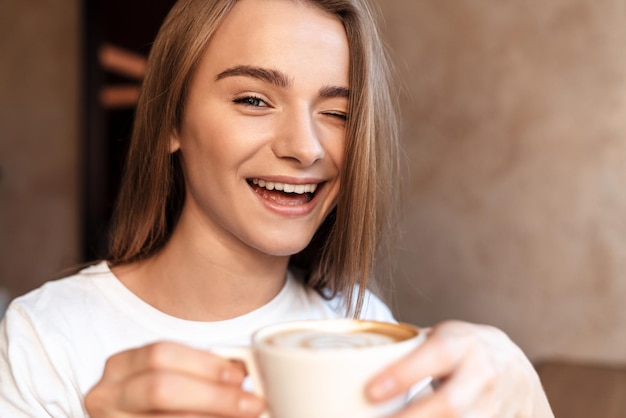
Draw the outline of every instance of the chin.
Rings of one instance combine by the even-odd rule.
[[[291,256],[300,252],[307,247],[310,242],[312,237],[306,237],[306,239],[298,240],[293,240],[293,236],[289,237],[273,238],[271,241],[263,243],[263,245],[254,245],[258,250],[268,255],[280,257]]]
[[[302,244],[304,245],[293,246],[277,245],[276,247],[268,248],[260,248],[260,250],[268,255],[272,256],[281,257],[287,257],[291,256],[300,252],[305,248],[306,248],[307,244]]]

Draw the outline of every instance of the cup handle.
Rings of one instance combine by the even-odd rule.
[[[253,387],[253,392],[260,397],[265,398],[265,395],[259,369],[252,348],[248,347],[237,347],[233,346],[231,347],[211,347],[209,351],[221,357],[233,360],[237,360],[243,362],[250,376]],[[269,414],[263,413],[260,418],[269,418]]]
[[[257,364],[253,350],[249,347],[213,347],[208,350],[217,355],[228,359],[237,360],[243,362],[251,378],[253,387],[253,392],[259,396],[264,397],[264,392]]]

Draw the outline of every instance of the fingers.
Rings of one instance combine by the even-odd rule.
[[[123,352],[113,356],[106,362],[105,372],[109,372],[106,377],[114,381],[124,379],[128,376],[148,370],[166,370],[171,372],[180,373],[199,378],[214,381],[218,381],[229,384],[240,385],[245,377],[245,371],[239,363],[235,363],[210,353],[175,343],[167,342],[161,342]]]
[[[495,396],[493,375],[477,368],[474,363],[461,363],[458,369],[442,383],[432,395],[423,398],[413,403],[393,418],[449,417],[484,418],[513,418],[505,414],[501,406],[502,398]]]
[[[174,343],[162,342],[116,354],[107,361],[102,379],[85,397],[85,407],[93,418],[109,416],[142,417],[149,413],[157,413],[161,416],[168,413],[195,414],[206,416],[235,417],[256,417],[264,410],[263,401],[254,395],[240,389],[246,372],[242,365],[219,357],[211,353]]]
[[[538,379],[532,365],[517,346],[501,331],[493,327],[457,322],[445,322],[433,328],[424,343],[407,356],[389,367],[372,380],[367,388],[367,394],[372,401],[382,401],[406,392],[417,382],[429,376],[440,382],[433,393],[420,398],[408,406],[393,418],[449,417],[482,418],[530,418],[535,410],[549,418],[551,413],[547,404]]]
[[[445,327],[439,326],[434,328],[429,332],[428,337],[418,348],[405,357],[388,368],[372,380],[365,391],[371,400],[378,401],[389,399],[407,391],[417,382],[429,377],[441,377],[449,375],[463,359],[465,352],[464,347],[461,346],[463,337],[463,331],[453,327]],[[451,339],[449,334],[456,334],[456,338]]]
[[[226,417],[250,417],[257,416],[263,409],[263,404],[257,397],[232,385],[225,385],[188,376],[169,372],[157,372],[153,371],[136,375],[122,386],[118,406],[120,410],[132,413],[141,413],[147,411],[189,411]]]

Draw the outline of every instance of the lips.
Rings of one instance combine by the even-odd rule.
[[[269,181],[257,178],[248,179],[248,183],[260,197],[279,205],[290,206],[304,205],[312,200],[318,187],[318,183],[311,183],[299,184]]]

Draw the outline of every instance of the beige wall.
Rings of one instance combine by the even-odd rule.
[[[497,325],[505,329],[534,359],[562,357],[600,361],[626,362],[626,276],[626,12],[626,0],[562,0],[506,2],[498,0],[378,0],[386,16],[388,40],[395,53],[408,96],[402,98],[404,123],[403,135],[411,176],[405,208],[404,241],[398,263],[396,309],[402,319],[420,324],[429,324],[452,317]]]
[[[53,1],[0,1],[0,286],[14,296],[42,283],[61,268],[77,261],[79,205],[78,198],[79,176],[78,170],[79,110],[79,41],[78,0],[57,0]]]
[[[535,359],[558,356],[607,361],[626,361],[625,303],[620,302],[626,291],[626,191],[626,49],[625,0],[552,0],[529,2],[505,2],[497,0],[377,0],[386,15],[388,37],[407,93],[402,99],[404,124],[403,133],[410,179],[406,201],[403,248],[399,252],[395,308],[401,319],[425,325],[452,317],[502,326]],[[79,119],[78,0],[59,0],[52,2],[0,1],[0,285],[17,294],[42,282],[60,268],[76,261],[78,242]]]

